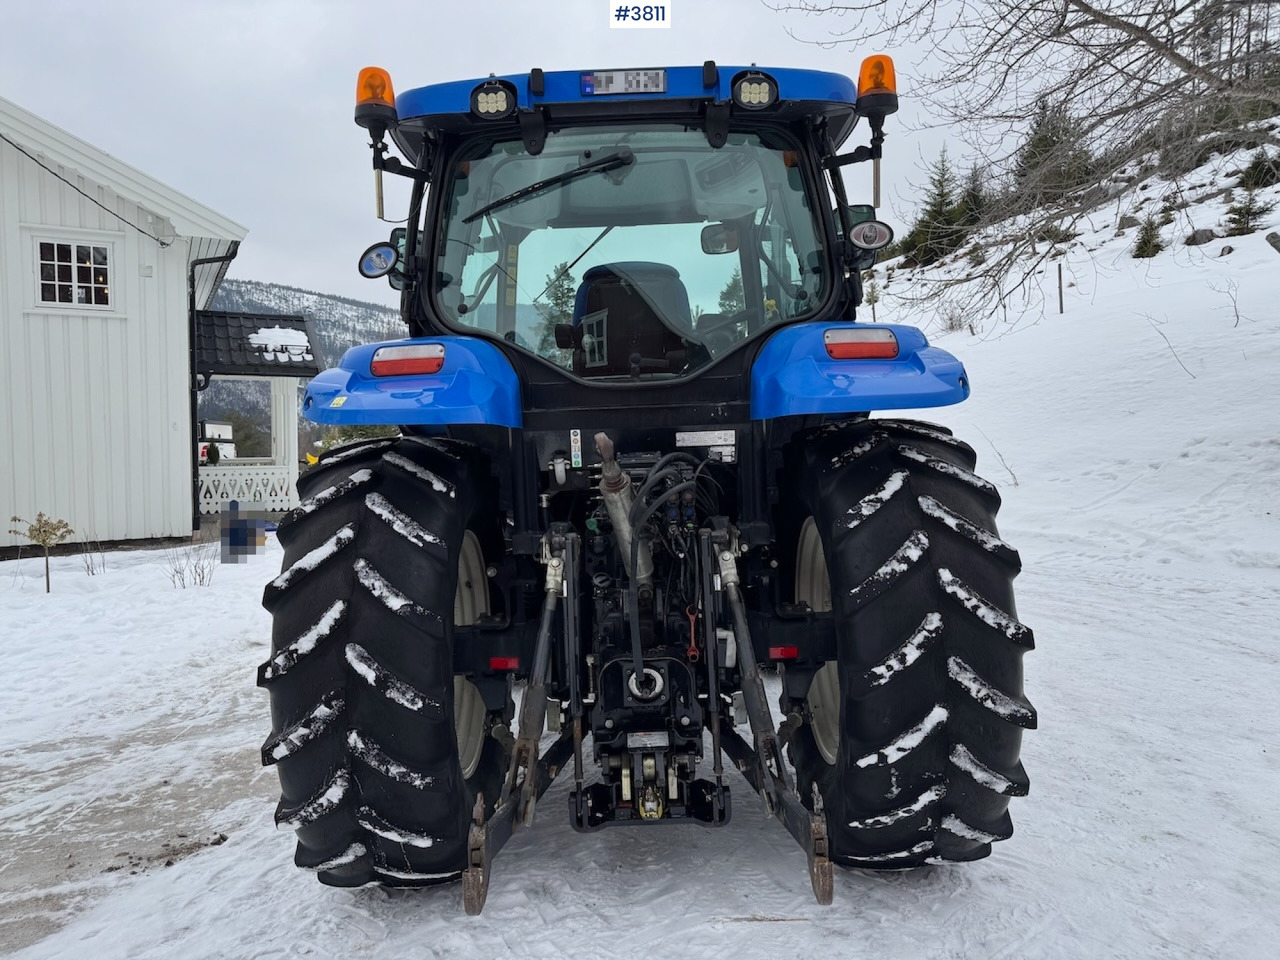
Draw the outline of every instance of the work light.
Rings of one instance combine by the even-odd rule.
[[[734,79],[732,87],[734,103],[746,109],[760,109],[774,104],[778,98],[778,89],[775,80],[763,74],[751,72]]]
[[[471,110],[477,116],[485,120],[503,119],[514,113],[517,105],[515,90],[500,81],[489,81],[474,89],[471,96]]]

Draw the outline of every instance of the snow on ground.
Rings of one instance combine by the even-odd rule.
[[[391,956],[556,957],[869,955],[884,958],[1273,957],[1280,928],[1273,891],[1280,879],[1280,630],[1280,260],[1258,234],[1196,249],[1180,247],[1149,262],[1127,259],[1128,245],[1100,215],[1092,261],[1070,254],[1066,315],[1022,311],[934,341],[965,359],[975,388],[969,403],[928,414],[976,446],[982,471],[1005,495],[1000,534],[1023,553],[1018,615],[1035,629],[1039,648],[1026,657],[1027,691],[1041,718],[1023,746],[1033,791],[1012,805],[1017,832],[985,861],[895,873],[837,870],[834,906],[812,903],[802,854],[742,782],[727,828],[614,829],[583,836],[569,830],[563,779],[541,801],[536,824],[499,854],[484,916],[465,918],[457,886],[416,891],[328,890],[291,865],[292,838],[271,825],[276,775],[257,766],[257,750],[269,727],[266,695],[253,686],[254,667],[268,655],[269,619],[259,606],[262,585],[279,571],[278,545],[241,566],[219,566],[210,587],[174,589],[165,577],[163,552],[108,554],[105,574],[87,578],[76,559],[54,560],[54,593],[45,596],[38,561],[0,563],[0,704],[0,946],[24,958],[230,958]],[[880,319],[908,320],[886,299]]]

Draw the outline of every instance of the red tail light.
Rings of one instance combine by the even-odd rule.
[[[868,359],[892,359],[898,356],[899,347],[894,333],[890,330],[879,328],[853,328],[830,328],[824,331],[824,343],[827,353],[832,359],[841,360]]]
[[[371,361],[370,368],[372,375],[376,377],[439,373],[444,364],[445,348],[443,344],[421,344],[383,347],[376,350]]]
[[[489,667],[491,671],[499,672],[510,671],[515,671],[519,669],[519,657],[498,657],[496,656],[489,659]]]
[[[772,646],[768,648],[769,659],[774,660],[794,660],[799,658],[799,650],[798,646]]]

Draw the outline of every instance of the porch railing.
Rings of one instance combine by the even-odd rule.
[[[233,466],[199,467],[200,495],[200,512],[205,515],[219,512],[224,504],[233,500],[246,505],[259,505],[268,510],[287,510],[297,506],[298,502],[294,488],[296,469],[288,466],[269,464],[246,464]]]

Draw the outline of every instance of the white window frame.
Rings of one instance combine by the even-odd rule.
[[[123,316],[122,251],[121,234],[42,226],[25,229],[30,268],[31,286],[28,298],[29,310],[42,313],[84,313],[111,316]],[[49,283],[41,278],[41,252],[39,246],[43,243],[62,244],[72,246],[72,292],[79,288],[93,290],[92,283],[86,287],[78,281],[75,259],[75,246],[106,247],[108,304],[53,301],[42,300],[42,284]]]
[[[115,258],[115,244],[107,239],[76,238],[71,236],[59,237],[52,234],[32,235],[32,252],[35,257],[36,283],[35,295],[36,306],[54,310],[90,310],[104,314],[115,312],[115,298],[120,293],[115,281],[118,277],[118,262]],[[105,252],[106,284],[102,288],[106,293],[106,303],[93,303],[93,293],[100,284],[95,283],[95,270],[98,266],[92,262],[92,247],[96,247]],[[69,284],[72,289],[72,300],[45,300],[44,288],[51,284],[56,296],[57,289]],[[65,280],[59,275],[62,264],[58,259],[58,247],[70,247],[69,279]],[[83,264],[78,258],[78,247],[90,247],[91,264]],[[46,261],[40,249],[45,242],[54,248],[54,260]],[[41,269],[50,262],[54,263],[55,279],[46,280]],[[82,266],[87,266],[91,281],[85,284],[81,277]],[[78,299],[82,291],[87,293],[88,301]]]

